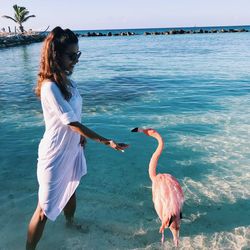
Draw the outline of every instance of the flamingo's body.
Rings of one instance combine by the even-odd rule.
[[[184,201],[184,195],[181,186],[175,178],[169,174],[156,174],[156,169],[158,161],[163,149],[164,145],[163,139],[158,132],[152,129],[142,129],[136,128],[131,131],[136,132],[142,132],[149,136],[154,137],[158,142],[158,146],[156,150],[153,154],[150,161],[149,166],[149,175],[152,182],[152,196],[155,209],[162,223],[159,232],[162,233],[162,242],[164,242],[164,230],[169,227],[172,233],[175,246],[178,246],[179,234],[181,215],[182,208]]]

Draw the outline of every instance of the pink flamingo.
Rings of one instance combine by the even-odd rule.
[[[172,232],[174,243],[177,248],[178,245],[179,237],[180,221],[182,217],[181,213],[184,200],[184,195],[181,186],[175,178],[169,174],[156,174],[156,169],[158,161],[163,149],[164,145],[163,139],[158,132],[150,128],[146,129],[134,128],[131,132],[142,132],[147,135],[155,138],[158,142],[158,146],[151,158],[149,165],[149,175],[152,182],[152,196],[155,209],[162,223],[159,232],[162,233],[162,244],[164,241],[164,229],[169,228]]]

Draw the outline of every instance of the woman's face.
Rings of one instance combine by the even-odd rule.
[[[61,59],[63,60],[61,61],[63,69],[69,73],[70,74],[72,74],[75,64],[78,63],[78,60],[81,54],[80,50],[79,52],[79,48],[78,44],[70,44],[63,53]]]

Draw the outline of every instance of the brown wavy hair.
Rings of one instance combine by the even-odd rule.
[[[78,39],[76,35],[72,31],[68,29],[63,30],[62,28],[58,26],[53,29],[48,35],[45,40],[44,43],[41,55],[40,68],[39,70],[37,84],[35,88],[35,92],[38,97],[40,97],[41,91],[41,87],[44,80],[51,80],[55,82],[59,88],[63,95],[66,100],[69,100],[71,97],[70,87],[69,89],[70,84],[67,78],[68,73],[64,70],[61,64],[61,58],[66,49],[69,45],[78,43]]]

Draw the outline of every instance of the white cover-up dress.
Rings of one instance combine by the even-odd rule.
[[[87,167],[83,149],[80,144],[80,135],[70,129],[68,125],[70,122],[81,121],[82,99],[77,89],[76,83],[72,82],[71,90],[72,96],[70,100],[66,101],[56,83],[52,82],[46,82],[42,84],[41,91],[41,101],[45,123],[45,132],[39,145],[38,154],[37,176],[39,185],[39,189],[38,193],[39,203],[44,213],[48,219],[54,221],[64,208],[67,203],[79,184],[81,177],[87,173]]]

